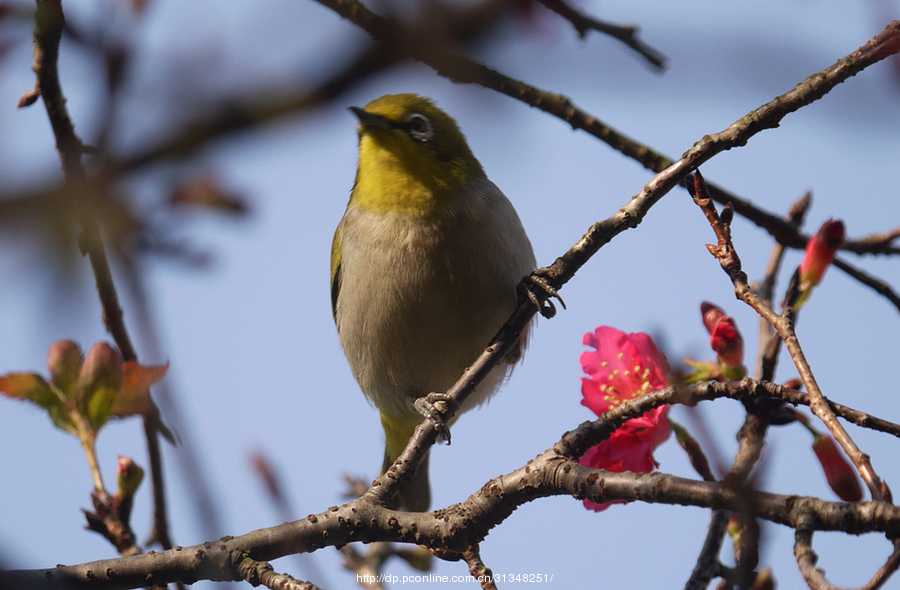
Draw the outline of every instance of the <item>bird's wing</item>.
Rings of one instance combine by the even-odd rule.
[[[340,292],[341,280],[342,231],[342,224],[339,224],[335,232],[332,244],[331,255],[331,305],[333,317],[336,321],[337,305]]]

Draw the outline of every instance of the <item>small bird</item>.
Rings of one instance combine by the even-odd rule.
[[[448,390],[476,359],[516,308],[518,283],[536,267],[532,247],[513,205],[487,177],[454,119],[438,108],[432,100],[411,93],[379,97],[364,108],[350,107],[358,119],[359,164],[347,209],[336,229],[331,251],[331,292],[332,310],[342,347],[363,393],[379,410],[386,437],[383,474],[404,449],[423,416],[416,408],[415,400]],[[516,347],[463,404],[459,414],[486,401],[494,393],[519,358],[528,338],[526,329]],[[415,512],[427,511],[431,502],[427,455],[410,484],[397,496],[392,507]]]

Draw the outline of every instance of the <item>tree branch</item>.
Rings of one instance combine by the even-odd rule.
[[[642,56],[652,65],[661,71],[666,67],[666,59],[663,54],[641,41],[637,35],[639,29],[635,26],[628,26],[614,25],[583,14],[562,0],[539,0],[541,4],[570,22],[578,33],[579,37],[583,38],[592,30],[606,34],[622,42]]]
[[[886,298],[900,311],[900,296],[888,285],[882,281],[873,277],[842,260],[835,258],[832,264],[863,284],[870,287],[878,293]]]
[[[727,529],[730,513],[726,511],[712,511],[711,517],[704,543],[690,577],[685,585],[684,590],[705,590],[713,579],[721,574],[722,565],[718,558]]]
[[[77,220],[80,226],[79,245],[90,261],[103,313],[103,321],[125,360],[137,362],[137,356],[126,327],[109,263],[93,207],[99,189],[88,181],[82,159],[85,149],[75,130],[67,110],[59,79],[58,67],[59,45],[65,20],[60,0],[37,0],[35,37],[34,68],[37,79],[36,86],[43,101],[54,135],[62,164],[66,186],[76,200]],[[161,427],[158,413],[154,411],[144,416],[156,506],[154,524],[154,536],[159,539],[168,540],[161,461],[157,437]]]
[[[577,463],[578,452],[608,435],[625,421],[661,404],[682,403],[692,404],[724,397],[735,399],[783,396],[789,402],[792,391],[775,384],[746,379],[732,383],[709,382],[683,387],[670,387],[623,403],[593,422],[587,422],[565,435],[556,445],[511,473],[493,479],[464,502],[430,513],[407,513],[386,509],[365,495],[342,506],[289,523],[191,547],[49,569],[0,572],[0,587],[50,588],[55,584],[68,584],[73,588],[131,588],[180,581],[191,583],[201,580],[224,581],[242,579],[234,565],[245,557],[264,562],[288,555],[356,542],[391,541],[420,544],[462,553],[483,540],[492,528],[503,522],[518,506],[541,497],[568,495],[600,502],[618,500],[694,506],[747,514],[790,527],[811,526],[814,530],[900,534],[900,508],[881,502],[830,502],[815,498],[765,493],[744,488],[736,490],[726,484],[685,479],[666,474],[613,473],[584,467]]]
[[[471,83],[481,85],[548,113],[597,138],[651,170],[660,173],[672,165],[673,160],[630,138],[577,107],[567,97],[542,90],[512,78],[458,54],[438,40],[427,38],[424,44],[420,26],[411,30],[398,21],[378,16],[356,0],[316,0],[321,4],[363,29],[382,44],[381,52],[391,56],[389,63],[396,63],[399,52],[432,67],[438,74],[458,83]],[[165,143],[143,153],[109,164],[109,174],[117,174],[168,157],[188,155],[200,149],[209,139],[245,129],[285,115],[301,112],[335,95],[333,82],[326,82],[321,88],[305,94],[261,103],[257,98],[252,109],[240,108],[241,100],[233,99],[221,108],[207,109],[217,113],[214,118],[185,125],[181,134]],[[738,141],[723,145],[718,151],[737,147],[760,130],[751,120],[766,124],[764,128],[776,127],[783,116],[819,98],[835,86],[867,67],[898,51],[900,44],[900,21],[895,21],[863,47],[801,83],[793,90],[754,111],[733,125],[747,128]],[[732,202],[736,212],[762,228],[787,247],[803,248],[809,238],[781,217],[766,211],[714,184],[709,184],[712,199],[722,204]],[[900,250],[890,242],[896,231],[857,240],[847,240],[841,248],[858,254],[869,253],[898,254]],[[270,89],[260,95],[279,96],[283,93]],[[371,56],[366,63],[380,61]],[[371,64],[363,72],[373,72]]]
[[[707,245],[711,254],[715,256],[733,284],[737,298],[742,300],[770,323],[784,343],[810,396],[810,409],[825,425],[856,467],[869,489],[873,499],[890,501],[890,490],[873,469],[869,457],[861,451],[837,419],[831,408],[827,403],[804,354],[794,328],[793,313],[788,309],[786,314],[778,315],[757,296],[750,287],[731,239],[729,219],[720,218],[709,198],[699,173],[695,178],[699,180],[692,196],[707,218],[717,237],[717,245]]]
[[[794,554],[801,573],[810,588],[814,590],[841,590],[826,579],[823,571],[815,567],[819,558],[812,547],[812,541],[814,529],[808,525],[813,516],[806,516],[800,526],[796,528],[795,535]],[[895,542],[895,548],[887,560],[872,577],[860,590],[876,590],[884,585],[889,578],[900,566],[900,543]]]

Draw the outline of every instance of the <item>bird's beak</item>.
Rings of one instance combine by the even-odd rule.
[[[382,117],[368,112],[358,107],[353,106],[348,109],[358,117],[361,127],[390,129],[395,126]]]

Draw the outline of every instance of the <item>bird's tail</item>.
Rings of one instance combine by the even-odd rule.
[[[428,512],[431,502],[431,496],[428,472],[430,450],[424,458],[410,482],[405,487],[393,500],[389,506],[390,508],[414,512]],[[407,427],[392,420],[382,413],[381,417],[385,432],[386,440],[382,474],[386,472],[399,456],[406,446],[415,429],[415,425]]]

